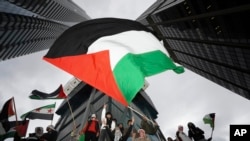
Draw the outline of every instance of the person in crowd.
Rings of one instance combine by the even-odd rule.
[[[117,119],[113,118],[112,119],[112,123],[116,126],[112,129],[114,130],[111,130],[113,134],[115,133],[115,129],[117,126]],[[109,113],[109,112],[108,111],[108,113]]]
[[[96,114],[92,114],[91,117],[91,118],[83,128],[80,132],[80,134],[85,134],[85,141],[98,141],[98,139],[100,132],[100,128],[99,123],[96,117]]]
[[[139,137],[136,137],[136,134],[133,134],[133,136],[132,141],[153,141],[155,140],[150,140],[150,139],[146,134],[144,129],[139,129],[138,131]]]
[[[47,132],[42,135],[42,137],[44,140],[45,141],[56,141],[58,134],[58,133],[55,129],[53,125],[48,125],[50,126],[47,126],[46,130]]]
[[[113,121],[113,117],[111,113],[112,112],[106,112],[107,105],[105,104],[104,104],[101,116],[101,127],[100,132],[99,141],[111,141],[111,140],[108,134],[106,129],[110,130],[111,132],[114,131],[114,130],[116,126],[114,119]]]
[[[124,133],[130,133],[128,136],[128,137],[127,141],[132,141],[133,136],[134,132],[136,135],[137,132],[135,128],[133,126],[130,132],[128,132],[128,131],[130,127],[131,124],[132,126],[134,122],[134,118],[131,118],[133,119],[129,119],[127,122],[127,125],[128,127],[124,129]]]
[[[36,126],[35,131],[34,133],[30,133],[29,135],[30,136],[25,139],[27,141],[43,141],[42,134],[43,136],[43,127],[37,127]]]
[[[124,127],[122,123],[119,123],[118,126],[119,127],[121,132],[122,132],[123,135],[124,133]]]
[[[111,140],[118,141],[127,141],[130,135],[133,128],[134,120],[134,118],[132,118],[130,124],[129,122],[129,127],[125,132],[123,135],[122,132],[121,132],[119,127],[118,126],[115,128],[115,132],[114,134],[109,130],[106,129],[109,136]]]
[[[118,126],[115,128],[114,135],[114,141],[120,141],[118,140],[122,137],[122,133],[119,127]],[[112,139],[113,139],[112,135],[111,138]]]
[[[176,133],[176,136],[178,141],[192,141],[184,132],[184,128],[181,124],[180,126],[179,124],[178,129]]]
[[[195,141],[208,141],[205,139],[204,132],[204,131],[198,127],[197,126],[196,127],[194,123],[190,122],[189,121],[187,125],[189,130],[188,131],[188,136]],[[209,141],[212,139],[210,138],[207,140]]]
[[[145,132],[148,137],[153,141],[157,141],[159,140],[157,136],[156,137],[156,133],[159,128],[160,127],[156,124],[158,123],[154,123],[150,121],[149,120],[146,116],[143,116],[142,119],[141,123],[141,127]]]

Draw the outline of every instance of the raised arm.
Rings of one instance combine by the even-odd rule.
[[[106,116],[105,118],[106,110],[106,106],[108,105],[104,104],[102,112],[101,117],[102,124],[105,124],[103,122],[107,123],[106,122]]]

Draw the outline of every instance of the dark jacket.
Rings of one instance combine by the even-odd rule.
[[[196,127],[192,129],[189,129],[188,132],[188,136],[192,139],[193,137],[194,141],[197,141],[201,139],[205,139],[204,132],[204,131],[197,127]]]
[[[56,141],[58,134],[58,132],[54,130],[51,131],[43,134],[42,138],[48,141]]]

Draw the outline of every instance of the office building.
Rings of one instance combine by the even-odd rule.
[[[80,22],[90,19],[89,17],[83,10],[70,0],[0,0],[0,17],[1,21],[0,28],[0,61],[1,61],[25,55],[43,50],[48,49],[59,35],[68,28],[73,25]]]
[[[174,61],[182,65],[186,68],[225,88],[226,88],[239,95],[247,99],[250,99],[250,28],[250,22],[247,17],[250,13],[250,3],[249,1],[205,0],[158,0],[136,20],[140,22],[157,32],[160,37],[164,42],[165,46],[171,57]]]

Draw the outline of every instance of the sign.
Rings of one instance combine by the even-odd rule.
[[[250,135],[250,125],[230,125],[230,141],[249,141]]]

